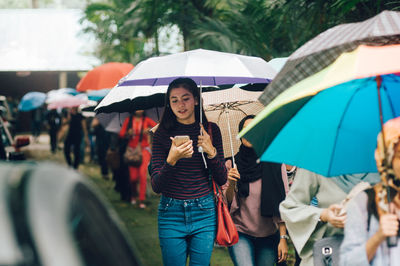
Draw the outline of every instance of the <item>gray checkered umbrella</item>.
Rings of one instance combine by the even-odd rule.
[[[353,50],[361,44],[381,46],[391,44],[400,44],[400,12],[390,11],[384,11],[376,16],[362,22],[354,23],[342,24],[329,29],[316,36],[298,49],[289,57],[285,65],[270,84],[268,86],[258,100],[265,105],[266,105],[282,92],[296,83],[327,67],[343,53]]]

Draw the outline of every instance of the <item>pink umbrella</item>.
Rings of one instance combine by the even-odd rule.
[[[68,95],[70,96],[63,97],[63,98],[52,102],[48,105],[48,109],[67,108],[77,107],[83,104],[87,104],[88,102],[87,95],[86,97],[76,96]]]

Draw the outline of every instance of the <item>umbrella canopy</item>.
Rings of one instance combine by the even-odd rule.
[[[199,49],[165,56],[154,57],[141,62],[126,76],[111,91],[102,101],[96,109],[97,113],[106,112],[129,112],[139,109],[144,109],[164,105],[164,97],[168,84],[175,79],[179,77],[188,77],[193,79],[198,85],[207,86],[215,86],[223,84],[248,83],[263,83],[267,84],[276,76],[276,71],[262,58]]]
[[[281,70],[286,63],[288,59],[288,57],[281,57],[277,58],[273,58],[273,59],[267,62],[278,72]]]
[[[86,95],[81,95],[83,96],[78,95],[74,96],[70,95],[67,95],[62,98],[54,101],[47,105],[49,110],[53,109],[64,108],[68,108],[77,107],[81,105],[88,104],[89,100],[88,100]]]
[[[132,72],[119,82],[118,86],[150,85],[152,86],[167,85],[175,79],[179,77],[188,77],[193,79],[197,84],[201,84],[205,86],[215,86],[223,84],[248,83],[269,83],[276,73],[276,72],[266,61],[261,58],[201,49],[200,49],[163,56],[150,58],[138,64]]]
[[[130,112],[117,113],[119,112],[115,112],[111,113],[100,113],[96,114],[96,117],[107,132],[119,133],[121,129],[123,123],[126,118],[130,116]],[[145,116],[150,118],[156,122],[158,123],[160,120],[163,112],[163,108],[156,107],[154,108],[146,109],[145,112]]]
[[[295,51],[288,59],[284,66],[271,83],[265,90],[259,100],[266,105],[282,92],[296,83],[325,68],[337,59],[342,53],[354,50],[361,44],[381,46],[381,45],[394,44],[400,43],[400,12],[390,11],[384,11],[376,16],[362,22],[345,24],[338,25],[323,32],[312,39]]]
[[[328,67],[291,87],[280,95],[260,112],[252,123],[239,134],[249,140],[263,161],[280,162],[298,166],[326,176],[334,176],[345,174],[372,172],[377,172],[374,156],[374,151],[376,146],[377,136],[381,129],[380,112],[379,103],[382,107],[383,122],[400,115],[400,76],[396,73],[400,73],[400,45],[376,47],[361,46],[352,52],[343,54],[332,64]]]
[[[94,90],[109,89],[113,88],[118,82],[122,78],[126,75],[132,70],[134,66],[128,63],[110,62],[97,67],[88,72],[79,82],[76,87],[77,91],[82,92],[90,90]]]
[[[41,92],[29,92],[23,96],[18,106],[18,110],[21,111],[30,111],[40,107],[41,106],[45,103],[46,98],[46,94]]]
[[[99,101],[105,97],[111,90],[112,89],[100,89],[102,90],[87,91],[87,95],[89,100],[98,101]]]
[[[53,90],[52,90],[48,92],[47,93],[46,103],[48,104],[54,101],[57,101],[69,96],[72,95],[74,96],[80,94],[75,89],[71,88],[59,88],[61,89]]]
[[[113,88],[103,99],[96,108],[96,113],[128,112],[132,112],[136,110],[143,110],[154,107],[160,107],[164,106],[164,102],[165,94],[167,90],[167,86],[122,86]]]
[[[261,92],[253,92],[244,90],[234,86],[233,88],[203,93],[203,101],[205,108],[204,110],[209,121],[217,123],[220,128],[223,142],[224,154],[225,157],[232,157],[237,153],[240,145],[240,140],[235,138],[238,132],[238,125],[242,118],[243,118],[247,115],[256,114],[262,110],[264,106],[256,99],[260,96]]]

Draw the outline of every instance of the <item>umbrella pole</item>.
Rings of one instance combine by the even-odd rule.
[[[387,150],[385,140],[385,136],[383,128],[384,123],[383,122],[383,117],[382,104],[380,90],[382,81],[382,77],[377,75],[376,79],[377,85],[378,99],[379,109],[379,113],[382,137],[383,146],[384,152],[384,157],[385,173],[387,176],[387,167],[389,166],[389,162],[387,160]],[[393,247],[397,246],[397,238],[398,237],[394,236],[392,237],[388,237],[387,240],[387,244],[389,247]],[[386,187],[388,205],[388,211],[390,214],[390,207],[389,205],[391,200],[390,197],[390,188],[387,184]]]
[[[199,109],[200,115],[199,113],[200,120],[200,124],[203,124],[202,109],[202,103],[203,105],[202,98],[202,81],[200,80],[199,96]],[[201,133],[202,135],[202,132]]]
[[[228,127],[228,131],[230,143],[230,147],[232,156],[232,167],[235,168],[235,163],[233,147],[232,136],[231,130],[230,121],[228,113],[227,105],[225,102],[224,106],[225,104],[225,110],[224,110],[226,114],[227,118]]]
[[[200,124],[203,125],[202,108],[202,81],[200,80],[199,97],[199,109],[200,115],[199,113],[200,120]],[[202,158],[206,169],[208,168],[207,165],[207,163],[204,154],[203,148],[200,145],[198,148],[198,152],[201,153]],[[200,129],[200,134],[203,135],[203,133]]]

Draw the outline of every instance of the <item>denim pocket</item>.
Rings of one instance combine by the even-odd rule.
[[[169,207],[171,207],[173,203],[171,198],[162,197],[159,204],[158,208],[158,212],[160,213],[165,212],[167,211]]]

